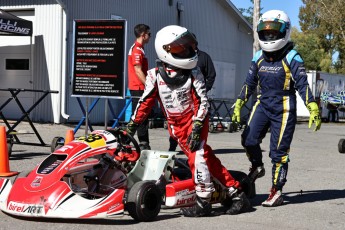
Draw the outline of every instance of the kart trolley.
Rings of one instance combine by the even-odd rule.
[[[217,98],[209,98],[210,110],[210,115],[209,132],[222,131],[232,132],[236,131],[244,126],[248,118],[249,114],[245,114],[245,115],[241,117],[241,121],[238,125],[238,123],[233,123],[231,120],[232,115],[236,100],[235,99]],[[251,110],[245,105],[243,106],[249,110]]]
[[[34,125],[29,115],[43,100],[47,96],[52,93],[58,93],[58,91],[48,90],[38,90],[28,89],[10,88],[5,89],[0,89],[0,91],[5,91],[10,93],[11,97],[6,100],[0,107],[0,119],[2,119],[8,129],[6,132],[7,138],[8,152],[10,156],[12,151],[12,146],[14,143],[19,144],[37,145],[42,146],[46,146],[46,145]],[[17,135],[20,134],[16,132],[15,129],[25,118],[30,125],[35,134],[39,141],[38,143],[21,142]],[[5,116],[2,110],[13,100],[14,100],[22,113],[21,117],[12,125]],[[23,92],[28,92],[41,93],[41,96],[26,110],[23,106],[18,97],[18,95]]]

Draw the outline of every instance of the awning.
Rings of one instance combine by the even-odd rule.
[[[5,11],[0,9],[0,35],[24,36],[32,36],[32,22],[18,17]]]

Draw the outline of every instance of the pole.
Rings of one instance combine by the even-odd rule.
[[[89,135],[88,134],[88,124],[89,126],[88,122],[89,112],[88,113],[89,107],[89,97],[86,97],[86,106],[85,121],[85,136]]]
[[[104,130],[107,130],[108,118],[108,98],[106,98],[105,101],[105,115],[104,122],[105,120],[104,125]]]
[[[260,49],[258,36],[257,31],[257,27],[260,16],[260,0],[254,0],[253,3],[254,3],[253,10],[253,32],[254,36],[253,51],[254,54]]]
[[[254,37],[253,48],[253,55],[258,51],[260,50],[259,40],[257,32],[257,27],[260,15],[260,0],[254,0],[253,3],[254,4],[253,9],[253,33]],[[253,93],[252,98],[257,98],[257,96],[259,93],[259,86],[257,86],[256,91]],[[256,102],[256,100],[252,100],[252,105],[253,107]]]

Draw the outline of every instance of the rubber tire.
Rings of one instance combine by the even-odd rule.
[[[243,190],[247,197],[248,198],[250,199],[255,197],[256,196],[256,192],[255,183],[252,183],[246,173],[239,171],[232,170],[228,170],[230,174],[234,177],[235,180],[240,182],[242,190]]]
[[[215,132],[215,128],[213,124],[210,124],[209,127],[209,132],[211,133]]]
[[[163,125],[164,129],[168,129],[168,122],[166,121],[165,120]]]
[[[148,123],[148,127],[149,129],[153,129],[154,127],[154,121],[153,120],[149,120]]]
[[[231,122],[229,125],[228,131],[229,133],[233,133],[234,131],[234,123]]]
[[[239,127],[238,123],[232,123],[232,127],[234,132],[238,131],[239,128],[238,125]]]
[[[162,195],[159,189],[153,181],[141,181],[134,184],[130,190],[127,199],[126,208],[130,216],[134,219],[141,222],[146,222],[154,220],[158,215],[160,211],[162,202]]]
[[[55,137],[52,139],[51,146],[51,152],[53,152],[57,149],[63,146],[63,144],[61,143],[65,142],[61,140],[63,140],[63,137]]]
[[[345,139],[340,139],[338,145],[338,149],[339,153],[345,153]]]
[[[8,157],[10,157],[12,153],[12,148],[13,144],[11,143],[7,143]]]

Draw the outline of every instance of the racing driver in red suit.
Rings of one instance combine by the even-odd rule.
[[[188,161],[193,177],[197,198],[196,204],[190,207],[181,208],[181,212],[184,216],[191,217],[209,216],[211,213],[211,204],[209,203],[212,193],[215,189],[211,179],[211,175],[227,187],[227,195],[232,198],[232,204],[226,211],[227,214],[238,214],[247,211],[250,207],[250,203],[241,189],[238,181],[236,181],[215,155],[210,146],[206,144],[208,135],[208,103],[204,78],[200,70],[197,66],[198,57],[195,51],[192,47],[196,42],[195,37],[186,28],[178,26],[172,25],[163,28],[157,32],[155,40],[155,48],[158,58],[156,68],[149,70],[146,79],[146,84],[144,93],[139,101],[136,110],[127,126],[127,131],[131,134],[135,132],[140,123],[144,121],[149,114],[156,98],[159,100],[165,116],[168,122],[168,129],[171,135],[178,143],[183,151],[188,156]]]

